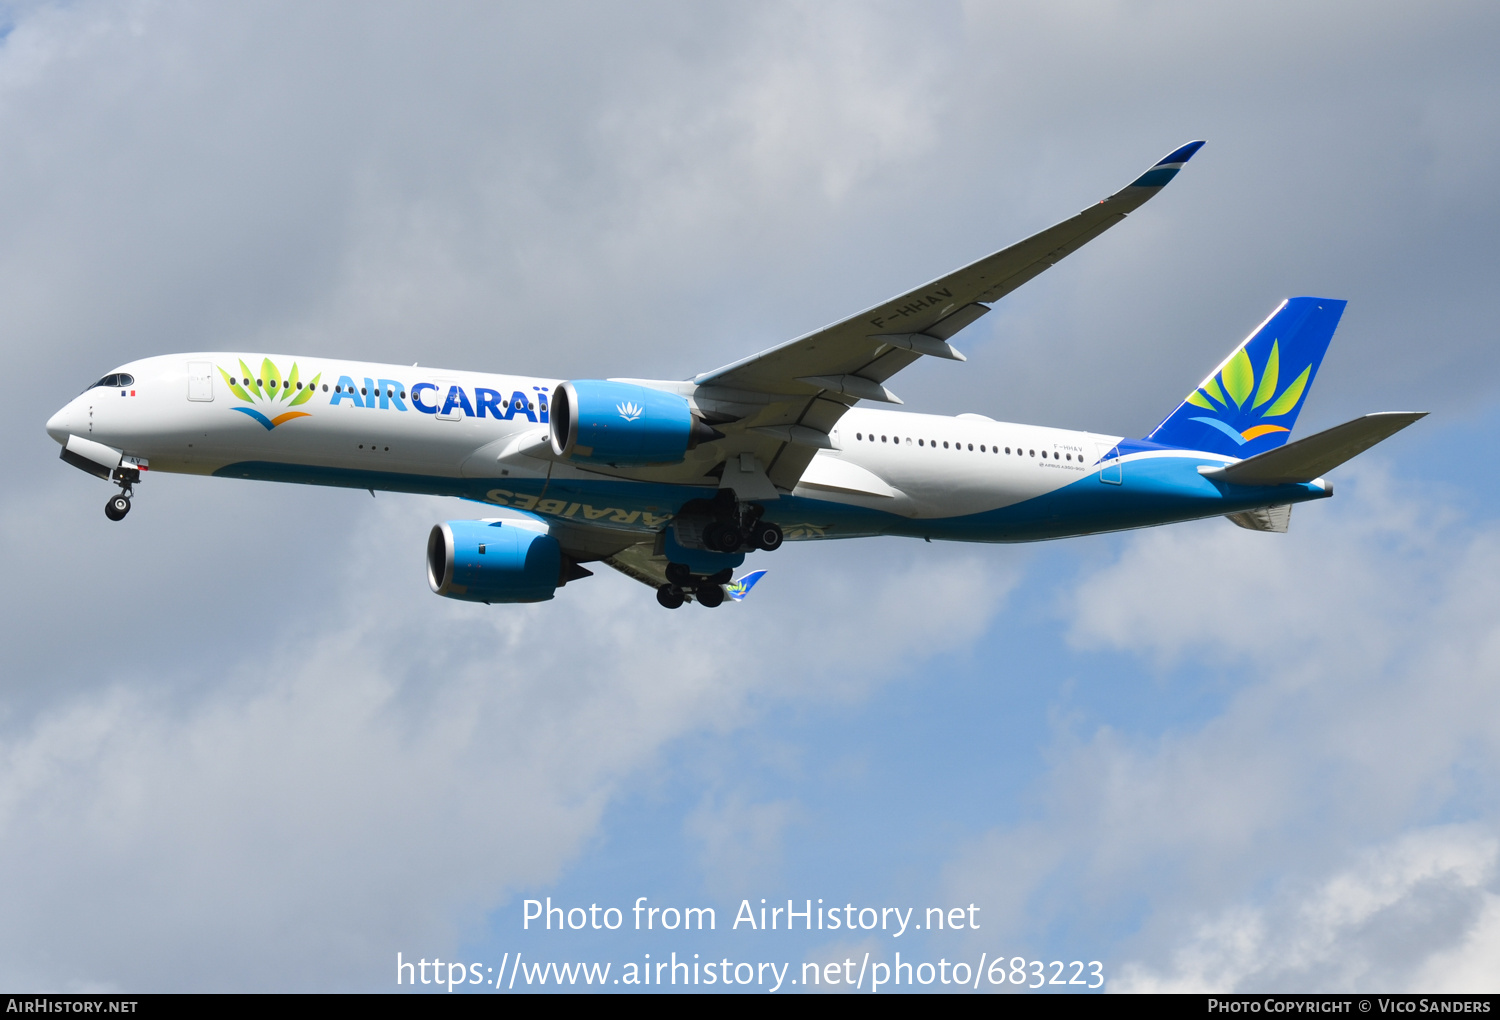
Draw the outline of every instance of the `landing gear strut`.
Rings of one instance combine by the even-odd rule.
[[[105,507],[105,514],[110,521],[121,521],[128,513],[131,508],[132,487],[134,482],[139,480],[139,473],[133,469],[117,469],[111,476],[111,480],[116,481],[120,486],[120,493],[110,498]]]

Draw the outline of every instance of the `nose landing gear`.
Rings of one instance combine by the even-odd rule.
[[[133,494],[133,484],[139,480],[139,470],[134,468],[119,468],[110,473],[110,480],[115,481],[120,487],[120,493],[110,498],[105,507],[105,514],[110,521],[121,521],[131,509],[131,498]]]

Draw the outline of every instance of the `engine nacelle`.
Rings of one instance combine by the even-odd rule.
[[[681,462],[690,448],[723,435],[695,417],[687,400],[679,395],[633,384],[598,380],[580,380],[564,383],[553,394],[550,422],[551,444],[556,455],[578,461],[619,465],[665,464]]]
[[[437,594],[454,599],[490,603],[517,603],[545,601],[554,597],[555,589],[563,583],[564,557],[556,538],[512,520],[498,521],[461,520],[434,525],[428,540],[427,561],[430,588]]]

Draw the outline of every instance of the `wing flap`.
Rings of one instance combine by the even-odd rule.
[[[604,563],[625,575],[654,589],[668,582],[665,573],[667,562],[666,556],[653,554],[654,542],[645,542],[631,545],[603,559]]]

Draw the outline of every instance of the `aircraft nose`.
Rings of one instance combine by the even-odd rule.
[[[46,423],[46,430],[50,437],[61,444],[66,444],[69,434],[76,434],[81,431],[77,425],[76,400],[66,405],[54,414]]]

